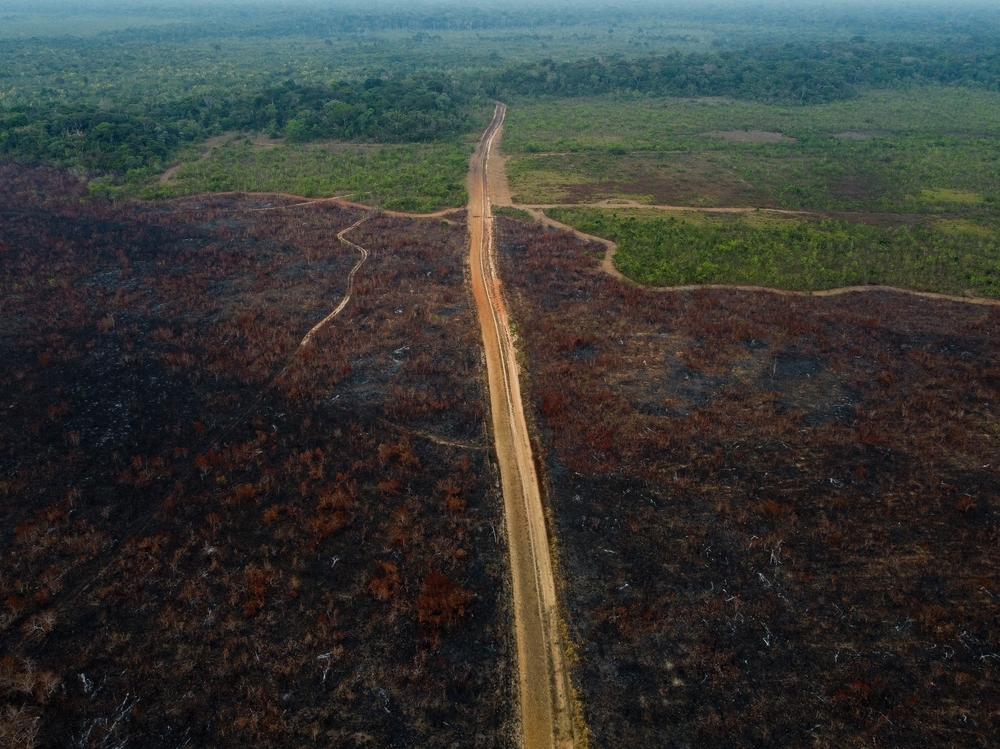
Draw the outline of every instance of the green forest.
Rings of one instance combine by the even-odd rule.
[[[636,7],[603,34],[569,25],[555,10],[489,13],[437,8],[377,12],[354,7],[324,14],[215,11],[210,28],[192,22],[209,11],[190,10],[192,23],[168,23],[154,9],[144,8],[146,26],[73,35],[28,36],[30,13],[11,14],[13,38],[0,45],[0,157],[25,163],[47,163],[136,183],[167,168],[183,147],[228,132],[258,133],[299,143],[327,140],[380,143],[458,142],[475,127],[477,111],[496,98],[627,94],[692,97],[721,96],[743,101],[800,105],[851,99],[871,88],[904,88],[934,83],[1000,90],[1000,32],[992,14],[954,26],[950,35],[928,37],[917,19],[898,20],[907,30],[890,39],[878,33],[877,16],[859,18],[840,33],[864,31],[870,35],[831,36],[830,21],[799,15],[776,28],[750,27],[736,36],[723,18],[703,13],[699,32],[693,29],[689,11],[677,10],[674,33],[661,12],[653,24],[649,8]],[[546,33],[525,33],[533,21]]]
[[[972,39],[958,49],[950,45],[874,43],[859,37],[845,42],[819,44],[790,43],[706,53],[674,54],[633,59],[617,56],[570,62],[547,61],[511,68],[497,75],[489,90],[497,94],[585,96],[617,92],[632,92],[676,96],[723,96],[752,101],[807,104],[853,98],[865,88],[891,88],[917,84],[942,83],[1000,89],[1000,49],[995,38]]]
[[[424,75],[394,80],[368,79],[359,83],[341,81],[324,86],[299,84],[293,80],[255,92],[189,97],[147,107],[133,104],[111,109],[94,105],[21,105],[0,112],[0,152],[9,158],[83,168],[93,172],[124,174],[134,170],[162,167],[182,145],[230,131],[251,131],[300,142],[330,139],[390,143],[447,140],[465,132],[471,125],[468,94],[439,77]]]

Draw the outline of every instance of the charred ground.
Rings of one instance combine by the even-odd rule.
[[[1000,534],[997,404],[1000,393],[1000,310],[875,292],[821,300],[720,290],[660,294],[621,284],[598,269],[603,247],[509,219],[500,219],[501,265],[525,357],[565,589],[569,623],[578,646],[583,703],[597,746],[987,746],[997,731],[1000,586],[995,553]]]
[[[80,183],[60,172],[6,166],[0,179],[3,399],[1,503],[5,519],[0,556],[0,695],[3,738],[36,736],[40,746],[109,746],[126,740],[141,746],[389,746],[512,745],[513,660],[502,511],[486,441],[478,330],[463,276],[466,236],[463,213],[446,221],[372,217],[349,236],[372,251],[346,310],[300,351],[300,338],[337,304],[357,255],[335,237],[364,214],[329,205],[280,208],[290,200],[220,196],[160,204],[114,206],[88,200]]]

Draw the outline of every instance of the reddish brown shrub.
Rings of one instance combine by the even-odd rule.
[[[379,601],[389,601],[397,595],[401,587],[401,580],[397,564],[391,562],[378,562],[379,573],[372,577],[368,585],[369,592]]]
[[[473,598],[473,594],[457,585],[442,573],[433,572],[426,578],[417,601],[418,619],[420,623],[433,629],[442,628],[453,625],[465,615],[467,607]]]

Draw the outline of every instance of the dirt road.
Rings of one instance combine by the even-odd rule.
[[[585,740],[580,729],[566,660],[541,493],[520,395],[516,354],[494,261],[493,226],[489,188],[488,161],[507,111],[505,105],[498,104],[493,120],[482,137],[470,165],[468,184],[469,199],[470,262],[473,292],[484,339],[494,435],[504,497],[512,572],[523,745],[526,749],[584,746]]]

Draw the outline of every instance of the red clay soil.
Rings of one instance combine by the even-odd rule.
[[[661,294],[622,284],[599,269],[605,247],[506,218],[499,225],[501,271],[525,361],[527,408],[535,422],[566,589],[568,620],[577,648],[582,706],[596,746],[987,747],[1000,732],[1000,558],[996,555],[1000,534],[1000,309],[884,293],[805,299],[733,290],[697,290]]]

